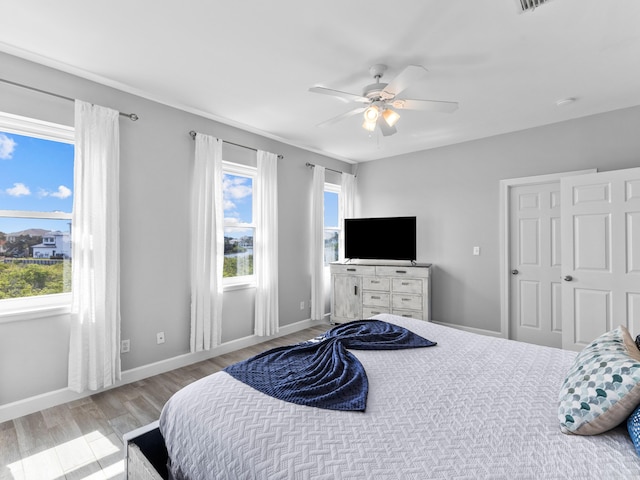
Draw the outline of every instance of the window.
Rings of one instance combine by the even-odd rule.
[[[339,204],[340,186],[332,184],[325,183],[324,194],[324,262],[325,266],[332,262],[338,261],[339,257],[339,243],[341,235],[341,227],[339,224]]]
[[[73,203],[74,139],[74,128],[12,115],[0,113],[0,312],[29,310],[68,303],[71,289],[71,215]]]
[[[224,213],[224,255],[223,280],[226,285],[235,284],[245,284],[254,282],[254,259],[253,246],[255,234],[254,211],[254,199],[253,190],[256,179],[257,170],[254,168],[228,162],[223,162],[223,191]]]

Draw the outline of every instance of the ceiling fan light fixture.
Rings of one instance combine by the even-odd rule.
[[[364,113],[364,119],[365,123],[367,122],[371,123],[371,122],[375,123],[380,115],[380,111],[379,109],[376,105],[372,105],[366,109]]]
[[[362,127],[366,130],[370,132],[372,132],[375,130],[377,123],[376,121],[367,121],[366,118],[362,125]]]
[[[383,111],[382,116],[387,124],[391,127],[393,127],[397,122],[400,118],[400,115],[396,112],[388,108]]]

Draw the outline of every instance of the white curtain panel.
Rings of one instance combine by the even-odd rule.
[[[354,175],[346,173],[342,173],[341,178],[341,189],[339,207],[339,226],[344,229],[344,219],[349,218],[353,218],[355,209],[356,179]],[[339,251],[339,258],[341,261],[345,259],[344,251],[344,233],[340,236]]]
[[[325,167],[316,165],[313,170],[312,194],[311,205],[311,320],[322,320],[324,316],[325,303],[324,294],[324,197]]]
[[[222,140],[210,136],[197,133],[195,140],[195,158],[192,183],[191,228],[191,327],[190,344],[191,352],[209,350],[219,344],[221,340],[222,309],[223,291],[222,279],[224,246],[224,234],[222,151]]]
[[[277,333],[279,329],[278,279],[278,205],[277,182],[277,155],[259,150],[257,154],[257,180],[255,188],[256,208],[256,227],[254,253],[255,257],[254,265],[256,280],[255,319],[255,334],[259,336],[268,336]]]
[[[99,389],[110,386],[120,379],[121,369],[119,349],[120,337],[120,302],[119,189],[119,112],[103,107],[76,100],[75,105],[75,134],[74,199],[72,221],[72,297],[68,381],[70,389],[77,392]]]

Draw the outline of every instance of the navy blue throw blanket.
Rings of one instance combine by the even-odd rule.
[[[368,381],[363,365],[346,349],[375,350],[389,350],[433,346],[437,344],[399,326],[378,320],[358,320],[334,327],[323,335],[312,340],[295,345],[275,348],[225,368],[225,372],[259,391],[279,399],[297,404],[334,410],[365,411],[368,390]]]

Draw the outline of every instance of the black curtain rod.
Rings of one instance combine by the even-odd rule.
[[[222,142],[227,144],[232,145],[250,150],[257,152],[259,150],[258,149],[251,147],[224,140],[221,141],[224,141]],[[197,133],[196,131],[192,130],[188,134],[195,140]],[[279,159],[284,159],[283,155],[278,154],[277,157]]]
[[[34,91],[40,93],[56,97],[62,99],[70,101],[75,102],[75,99],[58,94],[50,92],[33,87],[22,84],[4,79],[0,78],[0,82]],[[119,115],[126,117],[133,121],[137,121],[139,118],[137,114],[133,113],[127,113],[119,112]]]
[[[341,171],[336,170],[326,167],[324,167],[325,169],[336,173],[341,174],[346,173]],[[313,168],[317,165],[307,162],[305,165],[310,168]]]

